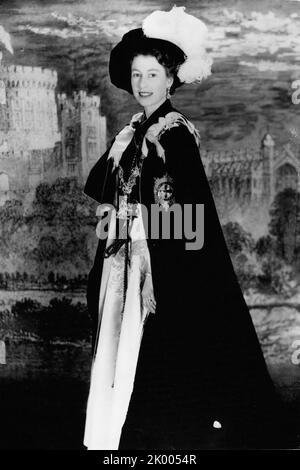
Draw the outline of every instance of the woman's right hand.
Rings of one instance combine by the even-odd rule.
[[[145,306],[150,313],[155,313],[156,309],[156,303],[154,295],[152,280],[152,276],[150,275],[146,275],[144,284],[143,286],[141,296],[142,294],[142,302],[144,308]]]

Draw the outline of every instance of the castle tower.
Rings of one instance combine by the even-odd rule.
[[[81,177],[81,151],[80,147],[81,135],[80,111],[76,103],[72,98],[67,98],[66,94],[58,94],[59,119],[61,124],[62,154],[63,167],[62,174],[65,177],[70,176]]]
[[[106,118],[100,114],[100,97],[96,96],[88,96],[84,90],[74,94],[72,98],[67,98],[65,94],[58,95],[59,106],[62,131],[62,147],[64,167],[64,176],[76,176],[80,181],[85,181],[91,168],[106,150]]]
[[[265,201],[266,196],[264,190],[264,162],[261,158],[260,160],[255,160],[251,162],[251,199],[255,205],[259,205]]]
[[[57,110],[55,98],[55,89],[57,82],[57,72],[37,67],[16,66],[12,65],[8,66],[0,64],[0,172],[5,172],[9,178],[9,185],[11,190],[24,189],[29,189],[36,186],[43,178],[43,160],[52,151],[56,142],[60,140],[60,135],[58,131]]]
[[[262,201],[266,202],[269,204],[271,204],[274,198],[275,193],[274,180],[274,141],[270,134],[266,133],[263,138],[261,142],[262,164]]]

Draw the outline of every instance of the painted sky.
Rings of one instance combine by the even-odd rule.
[[[192,119],[200,130],[204,147],[236,147],[255,144],[268,129],[279,144],[289,142],[295,145],[300,144],[300,106],[292,103],[292,82],[300,77],[300,0],[220,1],[206,1],[192,0],[176,2],[176,6],[186,6],[186,11],[202,19],[209,28],[208,49],[214,60],[212,76],[199,85],[191,85],[180,88],[173,99],[174,105]],[[0,0],[0,22],[10,33],[15,56],[4,52],[4,62],[55,68],[59,75],[58,90],[69,93],[80,88],[102,95],[102,110],[108,117],[109,135],[120,129],[138,108],[131,96],[110,85],[107,69],[109,54],[112,47],[128,29],[140,26],[142,19],[155,9],[169,10],[173,5],[174,1],[144,0],[21,0]]]

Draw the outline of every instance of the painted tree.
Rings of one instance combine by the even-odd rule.
[[[286,261],[290,263],[293,261],[297,246],[300,234],[300,194],[292,189],[288,188],[277,194],[271,207],[270,212],[269,232],[275,239],[277,255]]]
[[[243,228],[238,222],[233,222],[231,221],[226,224],[222,226],[223,231],[230,254],[234,256],[243,251],[243,250],[250,251],[254,248],[254,242],[252,237],[250,233],[246,232]]]
[[[260,237],[257,241],[255,245],[255,251],[259,257],[262,257],[269,254],[275,253],[276,249],[276,243],[274,237],[271,237],[269,233],[267,235]]]

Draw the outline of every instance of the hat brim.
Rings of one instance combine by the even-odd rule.
[[[162,39],[150,38],[144,35],[142,28],[138,28],[130,31],[125,34],[122,39],[111,51],[109,63],[109,73],[112,84],[121,89],[125,90],[131,94],[132,94],[131,79],[131,66],[130,62],[135,52],[143,49],[143,46],[149,48],[149,46],[162,51],[162,52],[166,51],[170,54],[176,57],[183,57],[184,55],[183,51],[176,45],[171,42]],[[176,82],[176,87],[181,86],[183,83],[178,80]]]

